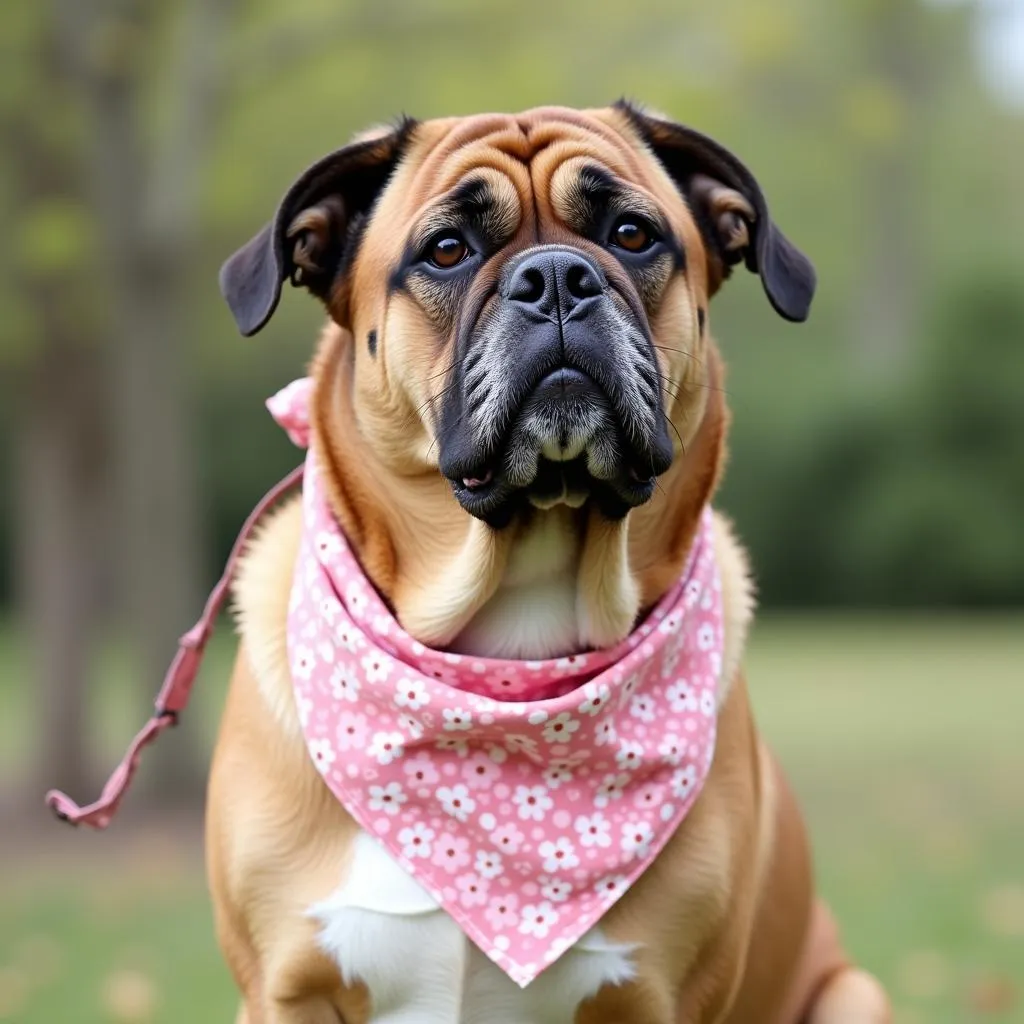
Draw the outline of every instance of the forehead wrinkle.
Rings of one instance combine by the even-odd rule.
[[[552,190],[554,180],[567,163],[580,159],[598,163],[608,167],[617,178],[629,177],[628,171],[620,158],[621,154],[613,148],[605,146],[593,146],[592,140],[580,139],[559,142],[541,153],[531,166],[531,182],[537,207],[549,217],[554,216]]]
[[[522,146],[525,136],[511,115],[481,115],[476,117],[454,120],[451,127],[439,141],[419,162],[417,176],[430,180],[441,173],[442,166],[450,161],[453,156],[464,150],[476,150],[480,143],[490,142],[494,148],[503,148],[494,143],[505,143],[514,149],[516,145]]]
[[[528,181],[528,172],[522,163],[501,150],[491,146],[486,140],[451,154],[450,158],[438,169],[435,180],[438,188],[445,189],[452,187],[459,181],[471,176],[472,172],[485,170],[495,172],[503,176],[511,182],[512,186],[517,188]]]
[[[617,163],[623,168],[624,176],[633,177],[643,177],[646,160],[644,150],[638,148],[632,137],[628,137],[596,118],[566,116],[555,120],[540,121],[532,127],[530,134],[531,140],[535,140],[539,149],[548,147],[558,142],[574,141],[610,162],[610,158],[603,154],[616,153]]]
[[[634,181],[643,176],[643,156],[633,135],[626,136],[620,128],[594,115],[601,112],[582,112],[560,107],[541,107],[518,115],[486,114],[464,119],[458,118],[424,124],[424,136],[442,135],[424,142],[411,161],[415,163],[404,221],[416,220],[433,197],[453,186],[473,169],[491,168],[507,176],[519,194],[523,212],[547,205],[547,181],[561,163],[575,155],[589,155],[612,167],[618,175]]]
[[[587,134],[600,136],[608,142],[619,145],[625,141],[621,132],[597,115],[602,111],[581,111],[570,108],[546,106],[527,111],[519,115],[519,122],[532,137],[535,133],[543,137],[561,128],[581,129]]]

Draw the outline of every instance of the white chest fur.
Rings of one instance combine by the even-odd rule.
[[[537,517],[517,540],[504,575],[495,594],[477,614],[452,645],[453,650],[478,656],[517,659],[540,659],[559,656],[579,648],[579,633],[576,580],[581,547],[578,525],[573,522],[574,511],[565,508],[551,510]]]
[[[376,840],[363,832],[355,841],[351,868],[343,884],[331,896],[310,908],[309,914],[321,924],[320,945],[339,964],[345,983],[364,982],[371,993],[372,1024],[571,1024],[578,1003],[596,993],[604,984],[619,984],[633,977],[632,947],[613,944],[596,927],[528,987],[522,990],[473,945],[450,916],[396,863]]]

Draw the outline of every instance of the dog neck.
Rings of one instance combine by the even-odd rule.
[[[563,506],[533,512],[499,532],[461,512],[435,468],[417,475],[400,474],[382,462],[357,423],[349,399],[351,379],[345,334],[328,334],[313,369],[316,382],[312,421],[332,507],[367,575],[409,633],[428,646],[484,656],[533,660],[610,646],[628,635],[642,612],[653,605],[678,579],[697,528],[700,513],[713,491],[723,457],[726,413],[720,388],[721,368],[714,350],[700,423],[675,425],[685,445],[651,501],[619,521],[610,521],[588,506],[576,510]]]
[[[479,610],[451,645],[453,651],[481,656],[519,659],[540,659],[574,652],[580,648],[575,582],[578,575],[582,543],[577,513],[567,508],[555,508],[536,515],[518,529],[519,534],[510,551],[505,570],[494,594]]]
[[[584,544],[585,514],[567,507],[555,508],[535,513],[517,527],[504,572],[493,595],[477,612],[450,646],[453,651],[489,657],[532,660],[568,655],[595,645],[583,634],[585,614],[581,614],[581,596],[577,587]],[[632,606],[624,609],[625,615],[631,615]]]

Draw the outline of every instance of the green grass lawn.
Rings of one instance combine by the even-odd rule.
[[[821,887],[836,909],[853,953],[891,987],[901,1024],[1024,1021],[1024,622],[1020,617],[963,619],[770,619],[757,625],[748,671],[762,730],[778,751],[804,803],[815,843]],[[203,883],[199,834],[170,825],[164,832],[80,834],[54,827],[46,845],[2,841],[5,866],[0,883],[0,1019],[32,1024],[131,1022],[226,1024],[233,1020],[235,997],[215,945]],[[7,779],[27,753],[27,700],[17,685],[24,672],[9,639],[0,643],[0,770]],[[115,657],[103,668],[95,719],[107,756],[113,758],[135,723],[122,668]],[[209,737],[215,724],[229,652],[224,641],[214,652],[196,714]]]

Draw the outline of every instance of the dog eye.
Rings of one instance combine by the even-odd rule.
[[[617,221],[613,227],[609,239],[609,243],[633,253],[637,253],[645,251],[651,247],[656,239],[653,229],[641,218],[626,216]]]
[[[442,269],[449,269],[461,263],[470,253],[469,247],[465,240],[458,234],[454,232],[447,232],[436,237],[428,246],[428,259],[431,264]]]

